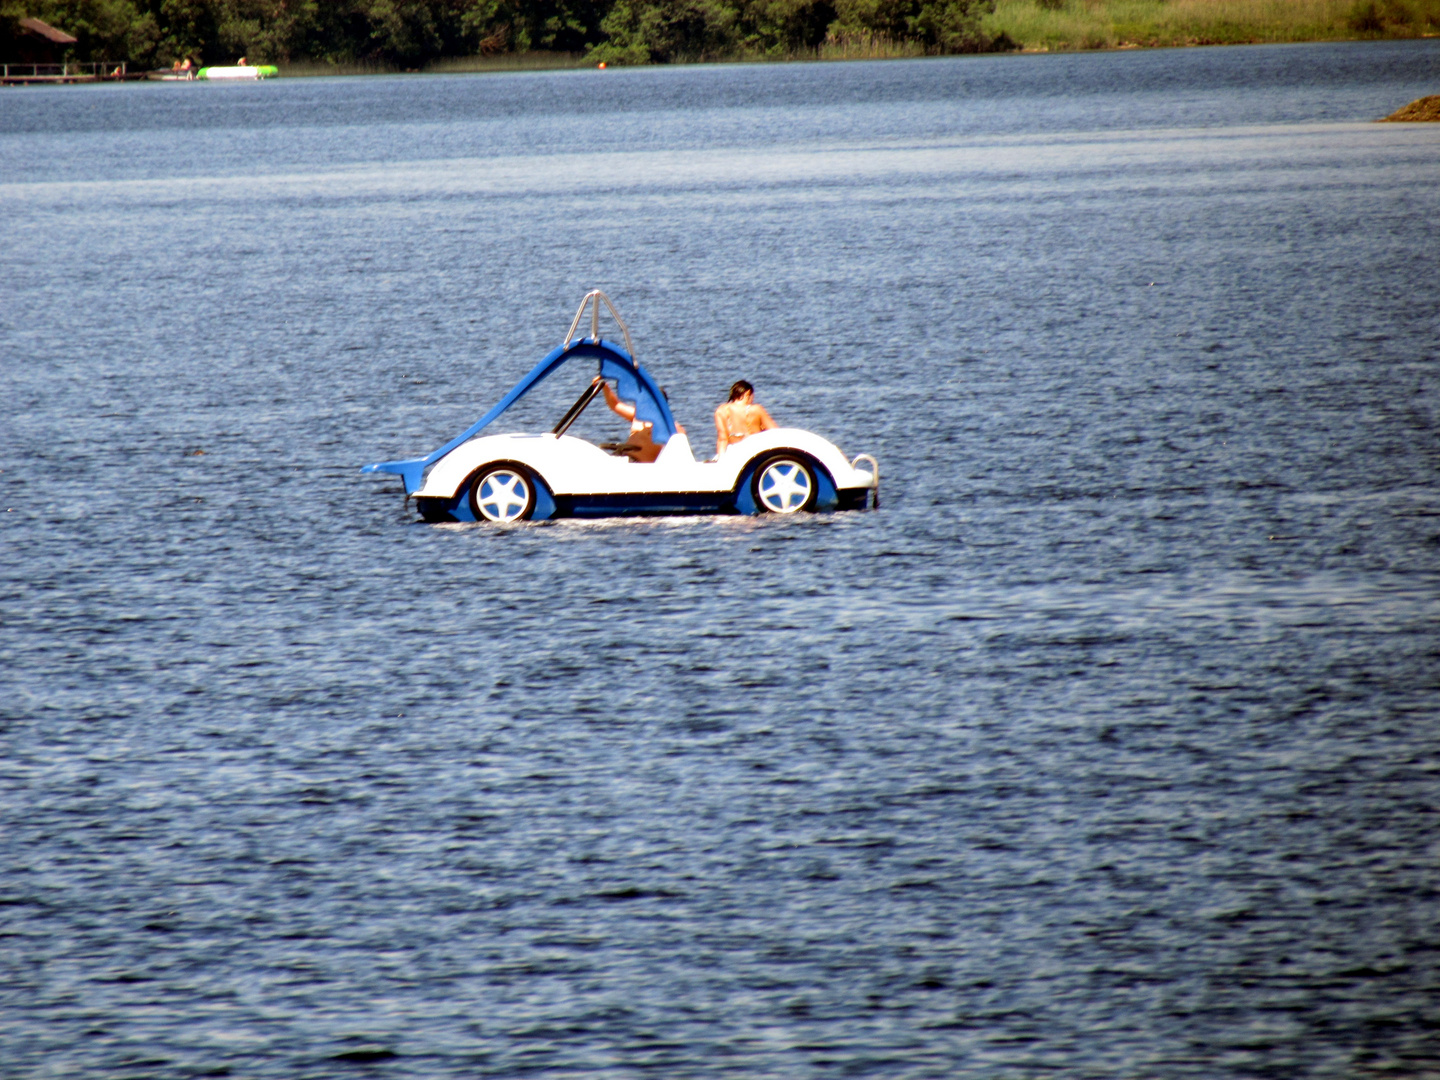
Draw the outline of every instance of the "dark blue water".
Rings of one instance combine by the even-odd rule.
[[[0,94],[0,493],[0,1076],[1414,1077],[1440,1074],[1440,293],[1440,127],[1368,122],[1440,86],[1440,41],[890,63],[13,90]],[[560,338],[585,289],[612,295],[699,449],[728,384],[748,376],[773,415],[881,460],[881,511],[793,520],[696,519],[430,528],[361,462],[427,452],[468,424]]]

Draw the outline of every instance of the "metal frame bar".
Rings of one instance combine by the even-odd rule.
[[[591,338],[594,342],[599,343],[599,303],[603,301],[611,316],[622,332],[627,350],[632,361],[636,360],[635,352],[628,328],[611,301],[603,291],[597,289],[585,294],[564,340],[563,347],[568,347],[572,340],[585,312],[587,305],[591,305]]]
[[[597,394],[602,390],[600,382],[593,382],[565,414],[552,431],[555,436],[563,436],[570,426],[577,420]]]

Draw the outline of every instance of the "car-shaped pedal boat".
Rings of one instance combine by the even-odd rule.
[[[399,475],[425,520],[435,522],[509,522],[555,518],[671,514],[792,514],[809,511],[864,509],[872,492],[878,504],[878,464],[863,454],[850,462],[834,444],[811,432],[779,427],[745,437],[712,460],[698,462],[659,385],[636,360],[628,330],[605,293],[595,290],[584,297],[563,343],[552,351],[475,424],[424,458],[368,464],[361,471]],[[596,444],[566,433],[603,387],[593,380],[549,433],[479,434],[533,388],[573,360],[596,360],[600,378],[613,381],[619,399],[633,404],[637,423],[648,425],[649,439],[660,449],[653,461],[633,461],[627,445]],[[622,332],[625,347],[599,336],[601,303]],[[590,337],[575,338],[588,306],[591,314]]]

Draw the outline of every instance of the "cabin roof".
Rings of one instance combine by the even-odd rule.
[[[56,44],[72,44],[77,43],[77,38],[36,18],[21,18],[18,25],[23,29],[46,39]]]

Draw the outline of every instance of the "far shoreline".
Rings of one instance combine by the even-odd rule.
[[[832,56],[826,50],[771,56],[751,54],[723,55],[635,65],[596,64],[583,54],[535,53],[464,57],[441,57],[417,69],[373,63],[332,64],[309,60],[283,61],[278,63],[281,78],[419,75],[496,74],[570,70],[592,70],[597,68],[641,70],[697,66],[836,63],[920,59],[973,59],[1028,56],[1057,56],[1129,52],[1285,45],[1355,44],[1440,40],[1440,33],[1405,36],[1328,37],[1287,40],[1194,41],[1147,43],[1128,42],[1094,47],[1028,47],[980,52],[939,54],[918,49],[893,48],[868,51],[855,50]]]

